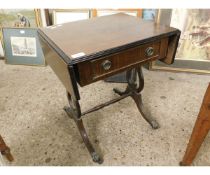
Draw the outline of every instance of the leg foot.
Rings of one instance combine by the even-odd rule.
[[[1,151],[1,153],[4,157],[5,155],[8,161],[9,160],[11,163],[14,159],[11,153],[10,152],[10,148],[6,147],[7,148],[3,151]]]
[[[160,127],[157,121],[153,120],[152,119],[151,124],[152,128],[154,129],[158,129]]]
[[[2,155],[6,156],[6,157],[10,162],[14,160],[14,159],[10,151],[10,149],[6,144],[0,134],[0,151]]]
[[[147,113],[143,105],[142,100],[141,94],[135,93],[134,92],[131,96],[135,102],[137,106],[139,111],[144,119],[150,124],[153,129],[158,129],[160,127],[157,121],[150,116],[151,115],[146,115]]]
[[[97,163],[102,164],[103,163],[103,159],[95,152],[94,151],[91,155],[93,161]]]
[[[182,166],[187,166],[189,165],[182,163],[184,162],[180,162],[179,165]]]

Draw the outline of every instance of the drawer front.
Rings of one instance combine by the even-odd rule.
[[[125,50],[116,54],[89,61],[81,63],[78,66],[79,77],[80,79],[78,81],[81,86],[83,86],[90,83],[104,78],[110,76],[127,69],[139,64],[143,62],[148,62],[157,59],[164,58],[166,54],[167,50],[168,37],[160,40],[138,46],[134,48]]]
[[[119,69],[123,69],[132,65],[138,64],[138,63],[148,59],[152,59],[153,58],[159,56],[160,50],[160,42],[154,42],[156,43],[151,43],[124,51],[117,54],[116,54],[99,59],[91,61],[91,66],[93,74],[93,79],[96,79],[100,77],[110,73],[114,71],[118,71]]]

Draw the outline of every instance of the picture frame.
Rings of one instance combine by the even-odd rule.
[[[63,23],[76,21],[80,20],[89,19],[91,13],[89,9],[54,9],[52,13],[52,19],[53,25],[55,25]]]
[[[92,17],[96,17],[108,15],[119,13],[125,13],[129,15],[138,17],[142,18],[142,9],[93,9],[92,12]]]
[[[143,9],[142,14],[142,18],[145,20],[149,20],[154,21],[156,16],[156,14],[158,10],[156,9]]]
[[[20,65],[26,65],[45,66],[46,64],[45,60],[40,43],[39,44],[39,39],[37,35],[37,29],[35,28],[4,28],[2,29],[5,53],[5,61],[7,64]]]
[[[47,13],[48,11],[48,9],[37,9],[40,11],[38,12],[39,16],[38,17],[40,22],[39,26],[36,27],[44,27],[48,26],[49,20],[48,22],[49,18],[48,20],[49,17]]]
[[[2,39],[2,31],[1,29],[4,27],[31,27],[36,28],[34,27],[39,27],[43,26],[43,23],[44,21],[41,15],[42,10],[40,9],[0,9],[0,41],[2,43],[2,47],[4,45]],[[3,52],[0,51],[0,57],[4,57],[4,48],[2,48],[3,50]]]
[[[159,70],[179,72],[187,72],[201,74],[209,74],[210,72],[210,21],[209,17],[210,13],[210,9],[201,9],[203,10],[195,9],[167,9],[163,10],[159,10],[157,15],[156,22],[162,24],[169,25],[180,29],[182,33],[180,39],[174,63],[171,65],[167,65],[159,61],[155,61],[149,64],[149,70]]]
[[[38,27],[42,26],[41,13],[41,9],[0,9],[0,25],[1,29],[3,27]],[[21,22],[21,17],[25,17],[26,18],[28,23],[23,23],[27,21],[24,21],[23,18]]]
[[[43,9],[42,8],[41,13],[42,18],[44,18],[43,22],[44,20],[46,25],[43,25],[43,27],[52,25],[52,19],[50,14],[50,10],[48,9]]]

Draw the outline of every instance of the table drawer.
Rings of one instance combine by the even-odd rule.
[[[107,76],[112,75],[116,73],[126,69],[126,68],[134,66],[142,62],[150,61],[158,58],[162,58],[165,57],[167,49],[168,38],[166,38],[161,40],[155,41],[138,46],[134,48],[128,49],[121,52],[104,57],[94,60],[89,61],[78,65],[79,76],[80,78],[79,82],[82,86],[101,79]]]
[[[93,79],[96,79],[100,77],[100,76],[104,76],[104,74],[107,74],[114,71],[125,68],[140,62],[146,59],[149,59],[155,57],[159,55],[160,46],[160,42],[156,42],[156,43],[147,44],[139,47],[130,49],[110,56],[104,57],[103,58],[91,61],[91,67],[93,71]]]

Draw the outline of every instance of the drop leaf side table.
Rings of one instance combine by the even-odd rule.
[[[144,86],[144,82],[141,65],[158,59],[167,64],[173,63],[180,35],[180,30],[167,26],[157,24],[151,21],[146,21],[122,13],[84,20],[56,25],[38,29],[38,33],[44,54],[47,62],[52,69],[63,84],[66,89],[69,106],[63,108],[66,112],[75,122],[86,146],[94,162],[103,163],[102,157],[96,152],[89,139],[83,124],[82,117],[91,112],[93,112],[127,97],[131,97],[135,102],[143,118],[156,130],[159,126],[158,122],[147,114],[142,103],[141,92]],[[82,87],[95,82],[119,73],[126,71],[127,88],[122,92],[117,89],[113,89],[115,93],[119,94],[119,97],[105,103],[83,112],[81,111],[79,101],[81,97],[78,89],[78,85]]]

